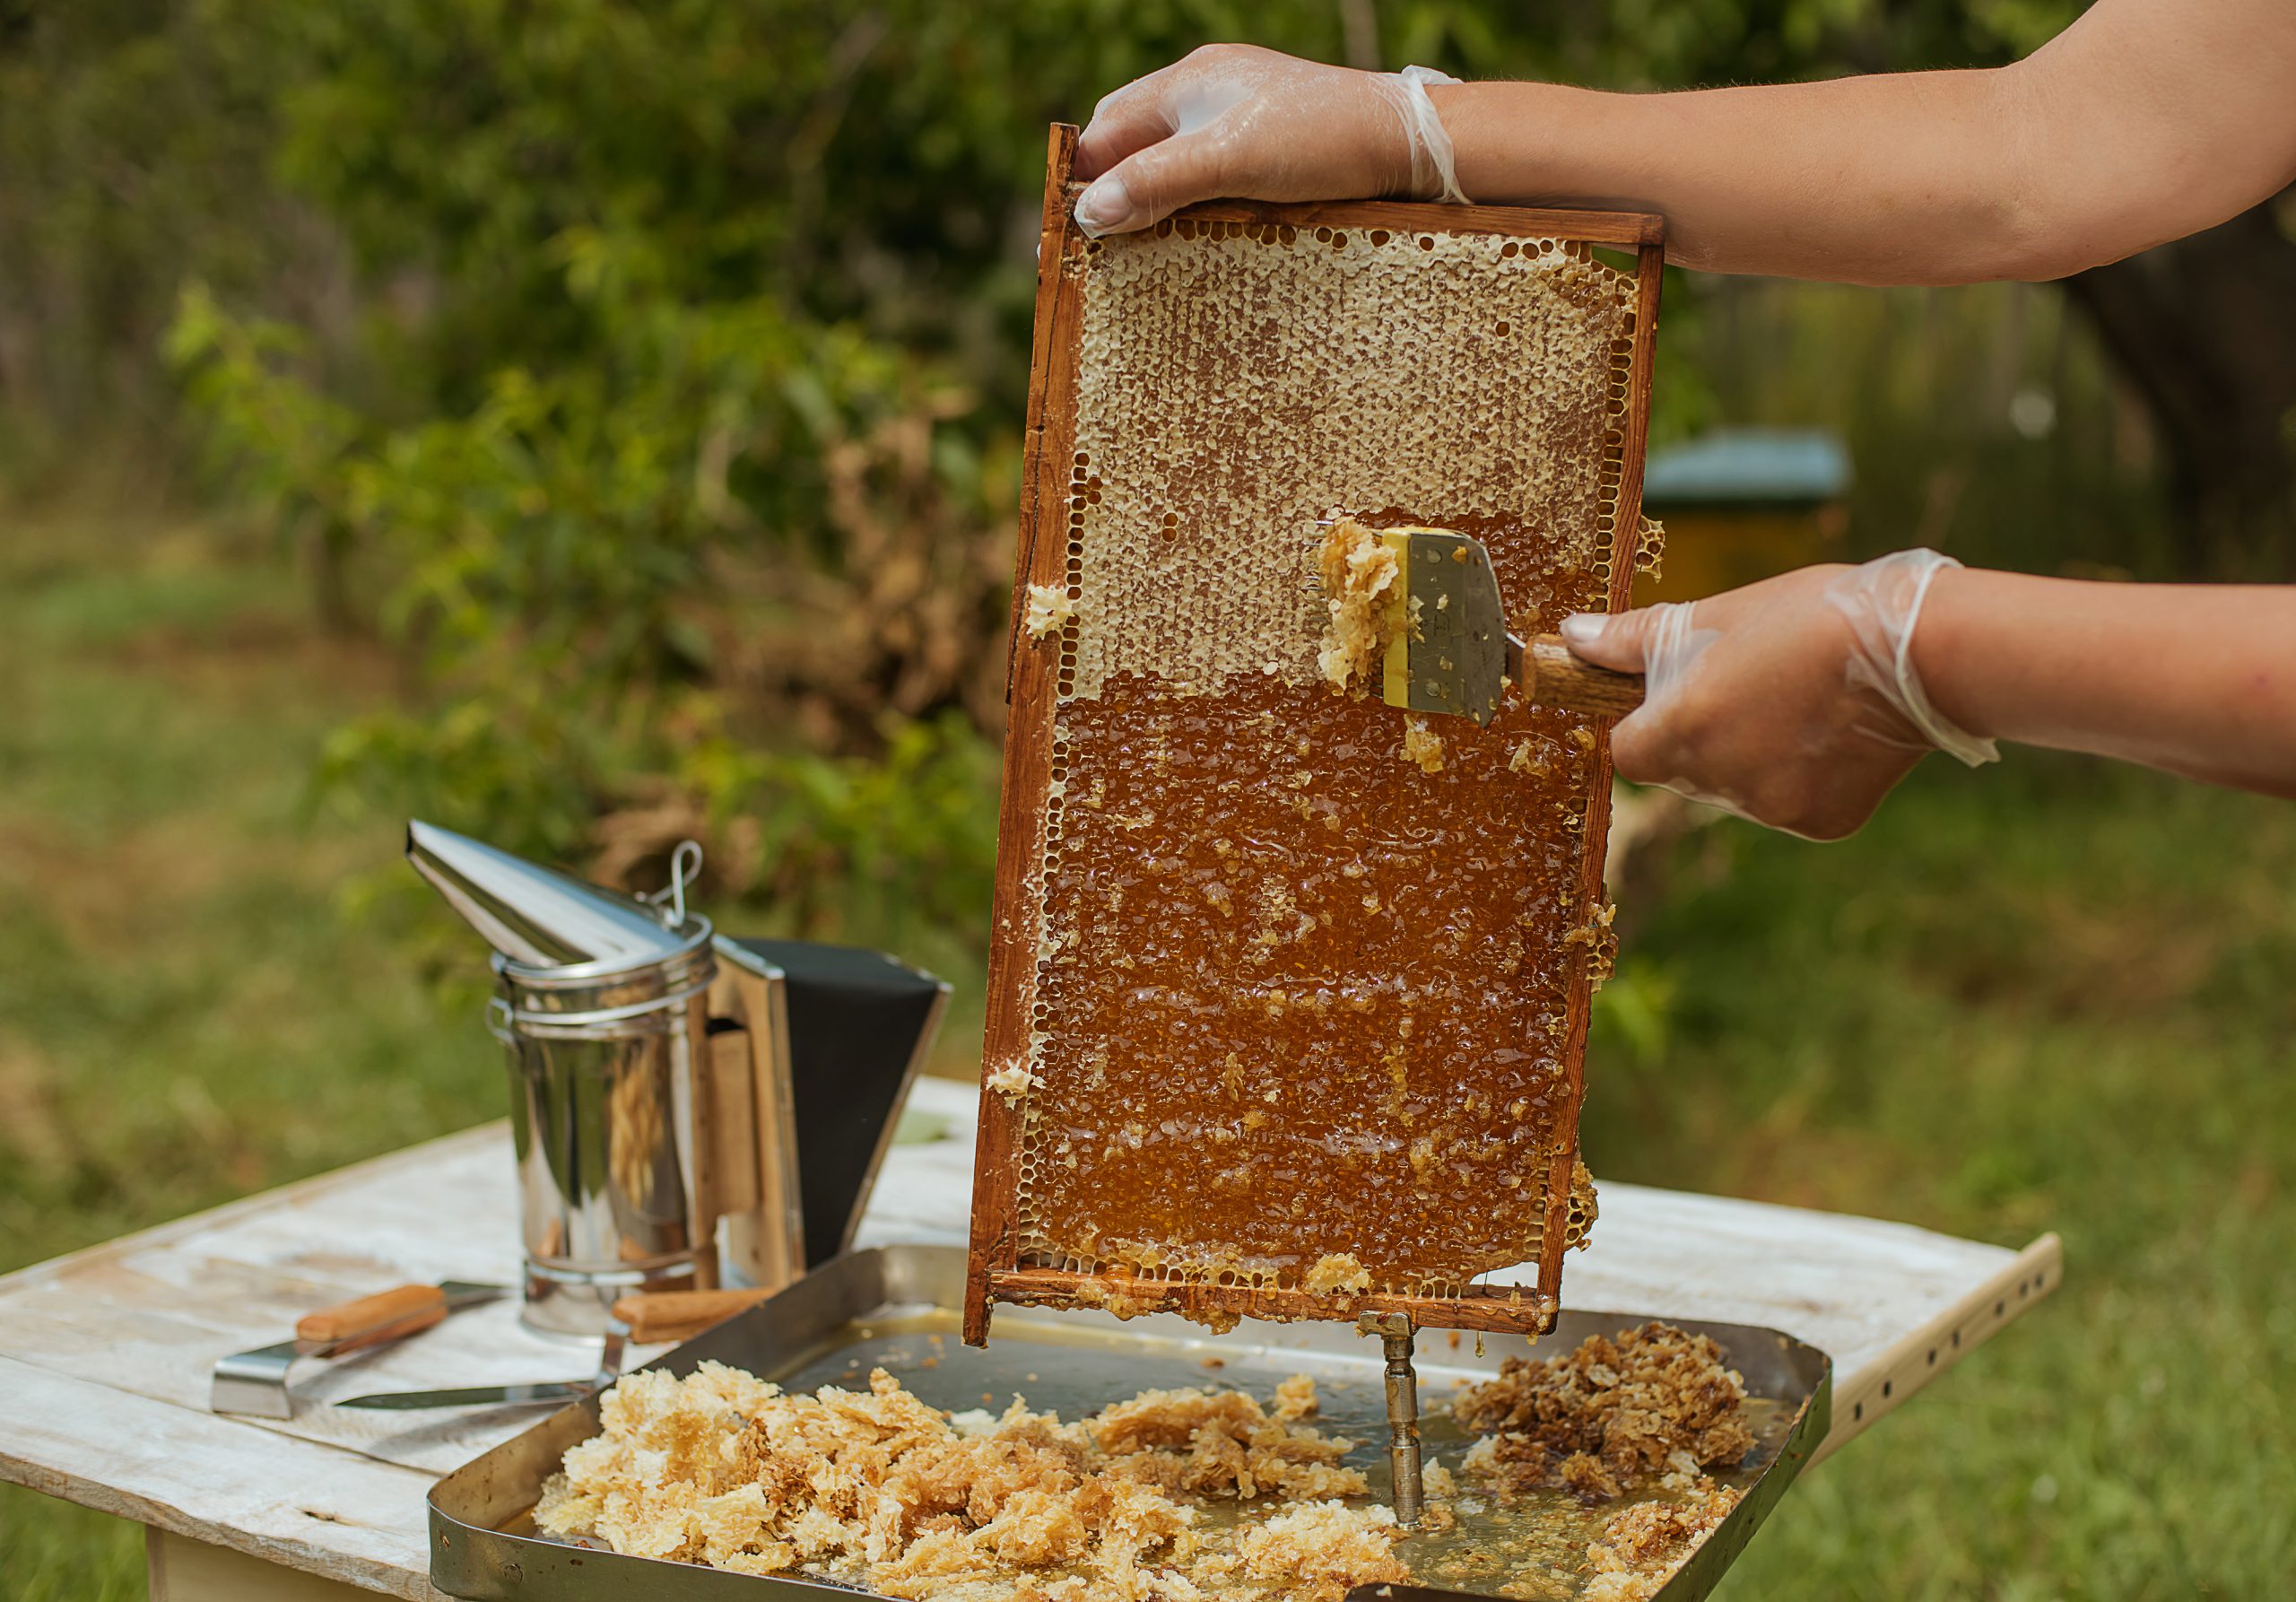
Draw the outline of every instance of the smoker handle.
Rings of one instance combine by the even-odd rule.
[[[408,1284],[312,1312],[297,1321],[296,1339],[327,1345],[340,1353],[401,1338],[429,1328],[443,1320],[448,1312],[448,1294],[438,1285]]]
[[[774,1292],[764,1289],[639,1293],[620,1298],[613,1304],[613,1318],[629,1326],[631,1341],[640,1344],[686,1340],[769,1298]]]

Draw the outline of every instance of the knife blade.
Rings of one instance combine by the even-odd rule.
[[[1372,686],[1387,704],[1412,711],[1461,715],[1488,725],[1510,684],[1532,702],[1601,717],[1622,718],[1640,706],[1645,686],[1642,675],[1616,672],[1580,661],[1557,635],[1539,635],[1526,640],[1508,631],[1496,570],[1485,545],[1469,535],[1427,526],[1370,528],[1344,518],[1331,520],[1329,540],[1343,543],[1373,538],[1393,553],[1393,616],[1398,625],[1383,649]]]
[[[335,1401],[335,1406],[373,1410],[404,1411],[488,1405],[516,1406],[579,1400],[602,1389],[591,1380],[579,1380],[370,1394]]]
[[[589,1379],[514,1383],[368,1394],[335,1402],[333,1406],[370,1410],[407,1411],[478,1406],[526,1406],[576,1401],[613,1386],[619,1379],[627,1330],[619,1324],[610,1324],[603,1342],[598,1371]]]

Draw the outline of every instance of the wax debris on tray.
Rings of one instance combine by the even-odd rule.
[[[1707,1485],[1703,1470],[1735,1468],[1755,1444],[1742,1379],[1724,1365],[1720,1348],[1710,1338],[1654,1322],[1615,1336],[1592,1336],[1572,1352],[1547,1360],[1507,1357],[1497,1378],[1468,1389],[1453,1402],[1452,1414],[1462,1426],[1485,1436],[1462,1462],[1468,1473],[1503,1493],[1548,1486],[1570,1490],[1586,1502],[1605,1501],[1653,1483],[1673,1491],[1692,1491]]]
[[[1612,1519],[1587,1550],[1591,1577],[1583,1593],[1583,1602],[1651,1602],[1680,1567],[1726,1519],[1744,1493],[1730,1487],[1711,1486],[1691,1493],[1682,1502],[1649,1502],[1627,1509]]]
[[[945,1415],[926,1405],[880,1368],[864,1393],[831,1387],[796,1396],[740,1371],[707,1362],[685,1380],[655,1370],[627,1376],[600,1399],[601,1434],[570,1449],[534,1513],[546,1535],[599,1540],[616,1552],[759,1575],[803,1572],[865,1584],[880,1596],[990,1602],[1180,1602],[1212,1594],[1277,1602],[1336,1602],[1352,1586],[1408,1578],[1392,1546],[1400,1535],[1387,1509],[1338,1501],[1368,1492],[1362,1473],[1338,1461],[1354,1443],[1315,1429],[1315,1381],[1297,1375],[1279,1385],[1272,1409],[1243,1391],[1150,1390],[1074,1424],[1014,1402],[1001,1417]],[[1222,1502],[1265,1508],[1257,1521],[1213,1523],[1203,1513]]]

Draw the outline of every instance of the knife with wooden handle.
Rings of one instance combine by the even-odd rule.
[[[455,1406],[546,1404],[578,1399],[615,1382],[624,1340],[636,1345],[683,1342],[762,1302],[775,1293],[765,1288],[631,1293],[613,1302],[606,1349],[596,1378],[408,1392],[381,1393],[345,1398],[334,1405],[344,1407],[402,1411]]]
[[[1552,706],[1596,716],[1620,718],[1639,709],[1645,697],[1645,675],[1621,672],[1590,664],[1575,656],[1559,635],[1538,635],[1526,643],[1511,635],[1508,636],[1508,679],[1521,688],[1529,703]]]
[[[592,1376],[558,1380],[514,1382],[468,1387],[366,1394],[338,1400],[331,1405],[357,1410],[415,1411],[468,1406],[517,1406],[563,1404],[582,1399],[613,1387],[620,1378],[626,1333],[618,1324],[610,1322],[604,1337],[598,1367]]]
[[[455,1310],[515,1294],[513,1286],[448,1281],[430,1285],[406,1284],[312,1312],[297,1320],[293,1339],[223,1357],[216,1362],[211,1382],[211,1410],[219,1414],[239,1414],[282,1419],[292,1416],[292,1402],[286,1386],[290,1367],[300,1357],[330,1357],[408,1336],[433,1327]]]
[[[444,1320],[450,1309],[448,1293],[440,1285],[408,1284],[307,1314],[295,1323],[296,1340],[342,1353],[418,1333]]]

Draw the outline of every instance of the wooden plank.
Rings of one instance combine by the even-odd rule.
[[[731,1265],[754,1284],[782,1285],[802,1274],[804,1259],[785,988],[779,976],[770,978],[721,955],[718,976],[711,993],[712,1014],[741,1022],[749,1046],[748,1074],[738,1075],[733,1063],[723,1065],[720,1082],[731,1096],[749,1095],[748,1107],[729,1106],[729,1122],[718,1136],[721,1142],[737,1141],[746,1129],[751,1147],[742,1169],[752,1201],[726,1208],[726,1247]]]
[[[166,1531],[372,1591],[427,1602],[439,1596],[428,1583],[425,1495],[431,1476],[146,1398],[0,1357],[0,1394],[9,1397],[9,1423],[0,1433],[0,1478]]]
[[[714,1216],[752,1211],[761,1201],[752,1037],[746,1026],[723,1028],[709,1036],[708,1099],[711,1115],[706,1134],[715,1166]]]
[[[2039,1238],[1984,1282],[1863,1363],[1846,1380],[1838,1382],[1834,1404],[1837,1424],[1811,1461],[1819,1461],[1897,1407],[2055,1289],[2062,1278],[2062,1251],[2058,1237],[2052,1232]]]
[[[213,1367],[218,1357],[283,1339],[304,1311],[392,1285],[450,1278],[516,1284],[519,1272],[515,1179],[508,1127],[496,1124],[387,1160],[274,1193],[268,1206],[232,1206],[0,1280],[0,1349],[24,1363],[204,1414]],[[443,1473],[524,1429],[534,1415],[504,1409],[408,1415],[331,1408],[324,1403],[363,1392],[583,1376],[595,1371],[597,1346],[526,1329],[516,1297],[455,1314],[418,1338],[330,1362],[304,1362],[290,1376],[297,1413],[290,1421],[243,1420],[232,1427],[326,1443],[410,1467]]]
[[[429,1601],[423,1496],[432,1476],[532,1423],[532,1415],[461,1416],[436,1434],[314,1439],[348,1419],[320,1408],[284,1427],[206,1414],[204,1389],[214,1355],[277,1336],[307,1306],[385,1281],[427,1280],[515,1262],[517,1245],[507,1130],[490,1126],[29,1269],[0,1281],[1,1478],[138,1520],[165,1532],[342,1583]],[[1822,1451],[1837,1450],[2053,1290],[2062,1272],[2053,1236],[2021,1254],[1898,1223],[1607,1183],[1590,1249],[1572,1261],[1571,1306],[1776,1327],[1826,1349],[1837,1361],[1835,1427]],[[945,1138],[891,1148],[862,1231],[861,1245],[914,1241],[961,1243],[970,1201],[977,1092],[970,1084],[919,1079],[910,1104],[946,1125]],[[465,1381],[491,1343],[521,1340],[512,1306],[474,1311],[319,1384],[326,1392]],[[519,1363],[496,1363],[476,1377],[520,1377],[581,1368],[587,1347],[525,1336],[537,1345]]]
[[[426,1175],[443,1158],[482,1147],[500,1147],[509,1138],[507,1120],[497,1120],[242,1198],[0,1276],[0,1296],[22,1280],[69,1270],[75,1263],[109,1258],[124,1248],[161,1247],[199,1230],[222,1227],[246,1217],[314,1202],[341,1189],[412,1172]]]

